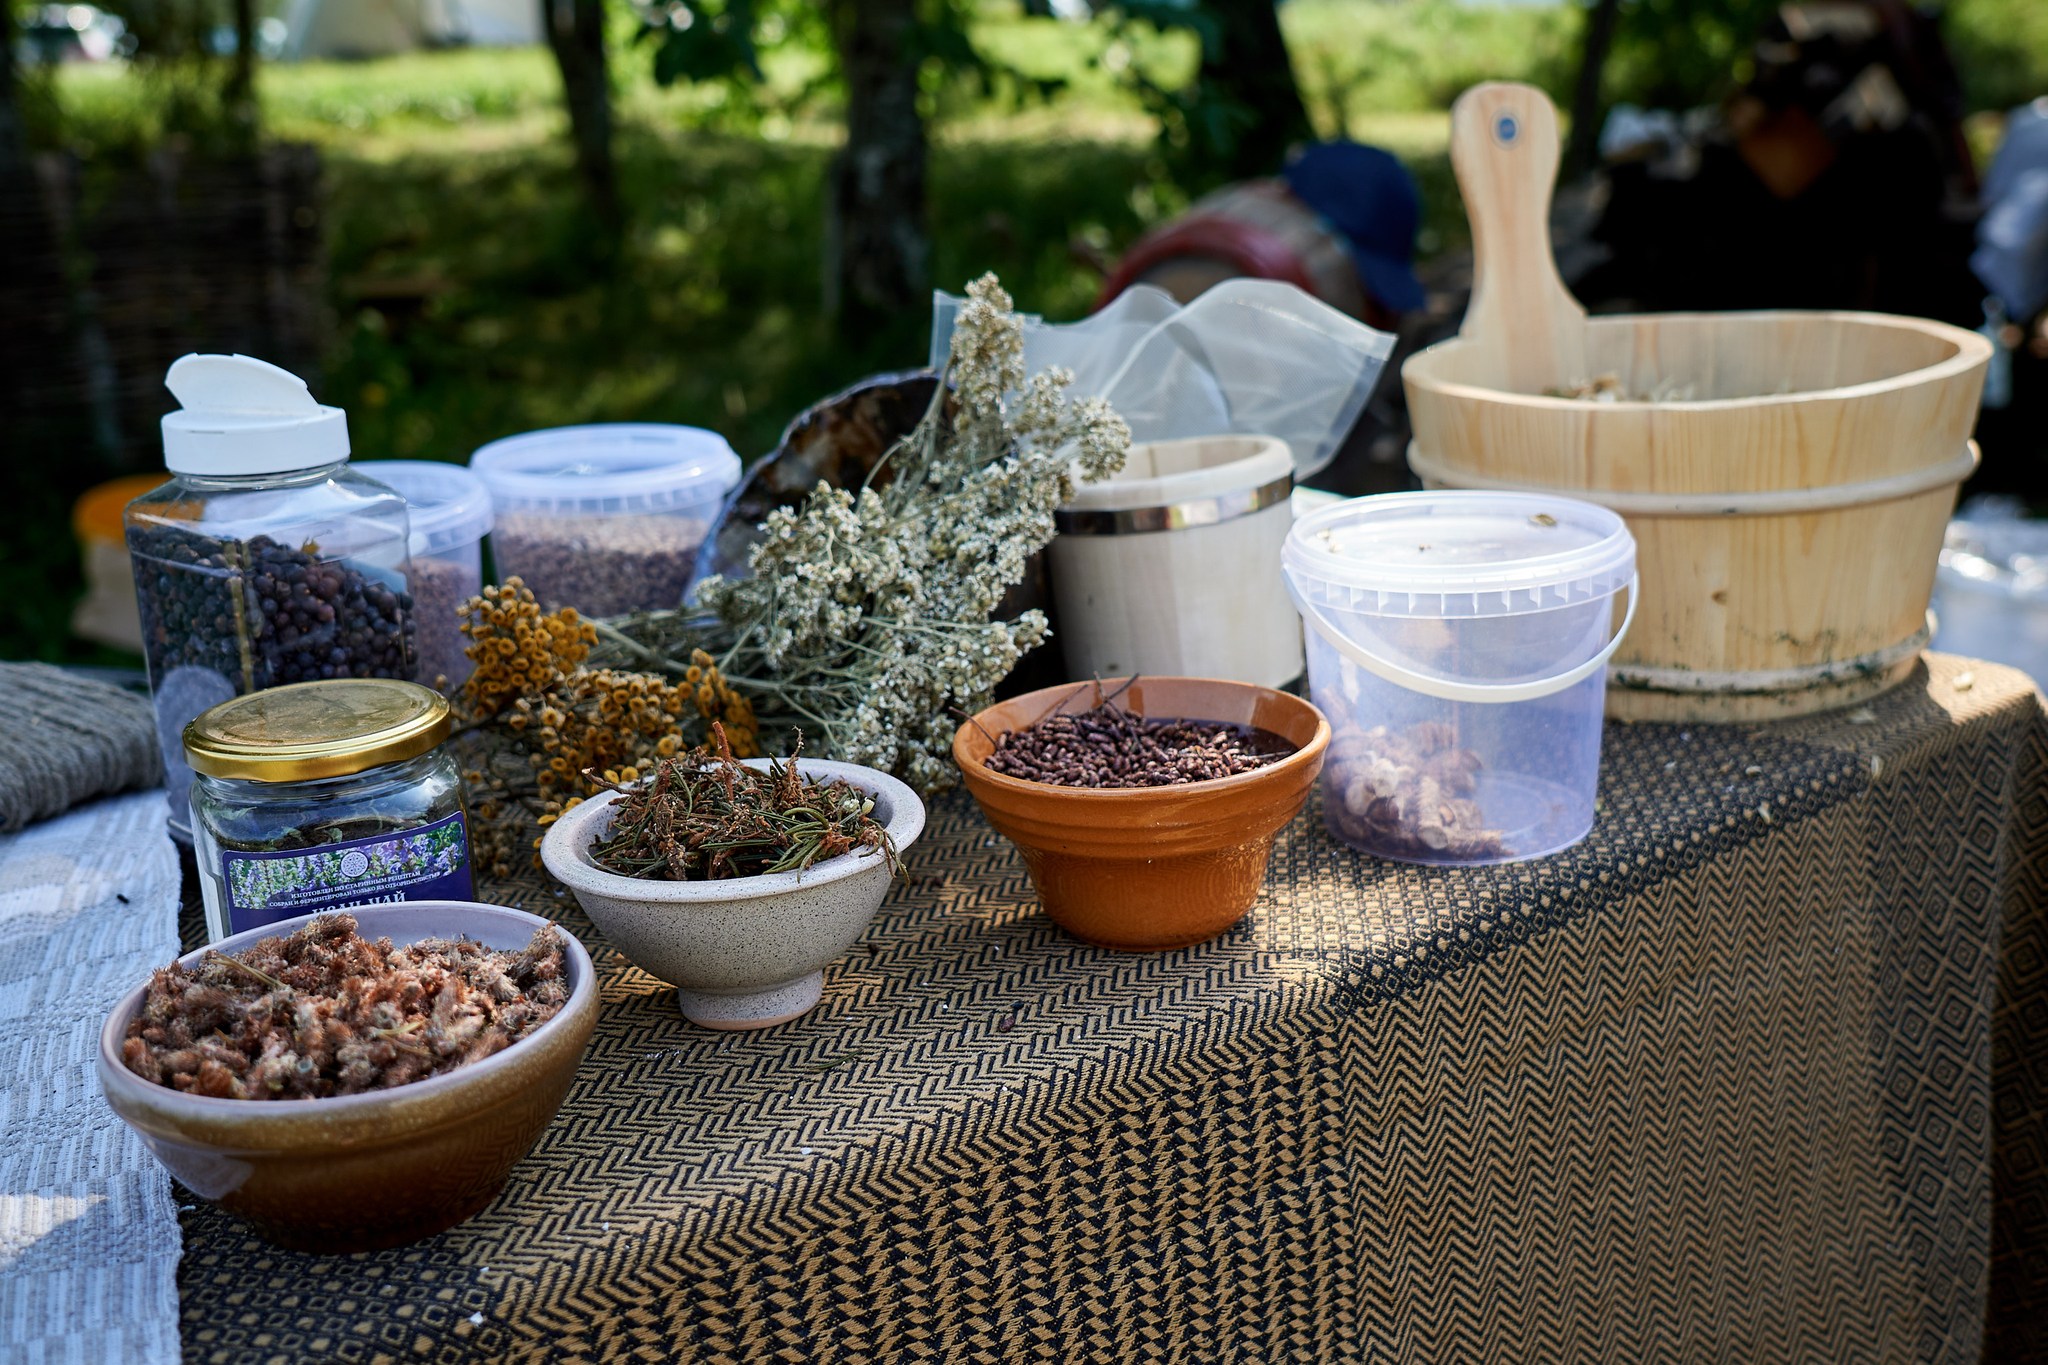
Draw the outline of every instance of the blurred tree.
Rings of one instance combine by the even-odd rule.
[[[25,442],[44,436],[50,427],[48,416],[70,355],[69,320],[60,283],[68,275],[61,242],[46,205],[30,146],[17,53],[17,18],[15,0],[0,0],[0,263],[0,385],[0,405],[13,432]]]
[[[605,42],[604,0],[539,0],[542,24],[561,74],[579,175],[583,182],[593,215],[608,239],[614,238],[622,222],[614,157],[611,92]]]
[[[676,0],[644,11],[640,40],[651,43],[657,83],[723,83],[736,98],[728,102],[757,113],[764,86],[759,47],[765,43],[824,48],[832,53],[832,70],[796,95],[798,104],[834,89],[845,99],[846,140],[832,163],[827,190],[824,304],[847,339],[861,343],[878,334],[905,333],[907,323],[923,316],[929,282],[929,234],[926,222],[927,125],[935,76],[965,76],[991,95],[1001,77],[1017,94],[1043,97],[1064,86],[1062,81],[1034,78],[992,61],[975,49],[967,33],[974,0],[829,0],[821,5],[792,0]]]
[[[1683,109],[1718,100],[1738,86],[1747,75],[1748,53],[1766,20],[1777,14],[1781,0],[1630,0],[1615,16],[1612,50],[1601,74],[1602,90],[1614,99],[1656,107]]]
[[[1569,143],[1564,156],[1563,173],[1567,176],[1585,174],[1597,164],[1600,125],[1605,112],[1602,98],[1603,80],[1620,10],[1620,0],[1594,0],[1587,10],[1581,44],[1581,56],[1570,113]]]
[[[1200,46],[1200,62],[1193,81],[1180,87],[1162,86],[1135,63],[1125,63],[1118,76],[1159,121],[1169,174],[1192,193],[1226,182],[1277,173],[1290,147],[1314,136],[1278,21],[1275,0],[1122,0],[1101,10],[1121,33],[1134,24],[1193,34]]]
[[[832,165],[828,219],[825,307],[852,333],[920,312],[929,288],[925,180],[928,146],[918,99],[917,0],[832,0],[831,23],[847,100],[845,142]]]
[[[260,120],[254,80],[256,57],[256,0],[101,0],[102,7],[121,18],[133,47],[132,73],[139,79],[158,130],[170,140],[210,156],[235,158],[253,155],[260,140]],[[234,52],[226,52],[223,23],[233,35]]]
[[[1272,174],[1279,169],[1291,145],[1314,137],[1278,20],[1275,0],[1203,0],[1202,8],[1214,17],[1217,41],[1204,43],[1196,84],[1203,97],[1223,107],[1240,111],[1233,137],[1216,148],[1224,175],[1232,179]]]
[[[0,0],[0,193],[10,193],[27,183],[28,171],[26,136],[21,113],[16,66],[16,32],[13,0]]]
[[[234,39],[234,50],[223,93],[226,116],[245,131],[243,135],[252,146],[256,140],[260,117],[255,88],[256,42],[256,0],[232,0]]]

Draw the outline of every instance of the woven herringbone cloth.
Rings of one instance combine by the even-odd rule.
[[[684,1024],[667,989],[621,962],[574,908],[537,882],[494,890],[560,917],[596,950],[605,1017],[566,1106],[492,1208],[469,1224],[411,1249],[332,1259],[271,1250],[204,1206],[186,1212],[181,1325],[190,1361],[1046,1361],[1831,1362],[2018,1359],[2048,1347],[2048,1148],[2041,1125],[2048,1066],[2048,726],[2032,687],[2012,671],[1941,658],[1867,710],[1765,728],[1610,727],[1597,829],[1570,853],[1515,867],[1451,871],[1382,865],[1333,845],[1312,813],[1284,834],[1255,912],[1219,942],[1156,956],[1120,956],[1068,940],[1038,913],[1018,859],[959,795],[938,802],[911,871],[805,1020],[756,1035],[718,1036]]]

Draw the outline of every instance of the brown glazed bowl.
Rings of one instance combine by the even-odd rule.
[[[1254,684],[1197,678],[1143,677],[1122,694],[1118,703],[1141,716],[1246,723],[1276,733],[1297,746],[1297,752],[1270,766],[1233,777],[1176,786],[1106,790],[1063,787],[1005,776],[984,766],[997,734],[1026,727],[1058,708],[1081,709],[1092,703],[1093,684],[1064,684],[997,703],[958,728],[952,750],[969,790],[992,826],[1019,848],[1046,914],[1070,934],[1099,946],[1132,952],[1157,951],[1203,942],[1225,931],[1248,912],[1260,892],[1275,837],[1302,810],[1320,772],[1332,730],[1320,710],[1301,698]]]
[[[98,1076],[109,1103],[179,1183],[247,1221],[266,1241],[317,1254],[365,1251],[409,1243],[456,1225],[486,1208],[552,1118],[568,1091],[597,1019],[598,993],[591,959],[576,938],[563,931],[570,998],[558,1014],[518,1043],[464,1068],[386,1091],[311,1100],[232,1100],[191,1095],[146,1081],[123,1066],[119,1052],[129,1023],[142,1005],[146,982],[117,1004],[101,1031]],[[495,949],[521,949],[547,920],[516,909],[468,902],[422,901],[351,909],[363,936],[409,943],[425,938],[466,936]],[[229,937],[210,950],[234,953],[267,936],[288,934],[313,917],[305,916]],[[194,966],[208,949],[179,959]]]

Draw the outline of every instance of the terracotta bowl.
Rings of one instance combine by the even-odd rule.
[[[1223,932],[1247,914],[1261,889],[1275,836],[1302,810],[1321,768],[1332,731],[1321,712],[1306,700],[1254,684],[1196,678],[1144,677],[1124,692],[1118,703],[1143,716],[1245,723],[1278,734],[1298,747],[1295,753],[1267,767],[1234,777],[1170,787],[1104,790],[1069,788],[1008,777],[984,766],[996,734],[1023,729],[1066,702],[1069,711],[1089,706],[1093,686],[1068,684],[1026,694],[984,710],[957,730],[952,749],[970,791],[993,827],[1018,846],[1045,911],[1058,925],[1087,942],[1124,951],[1157,951],[1202,942]]]
[[[681,882],[635,878],[604,869],[593,860],[589,849],[610,827],[616,795],[607,792],[570,810],[551,826],[540,850],[547,870],[572,890],[592,922],[635,965],[676,988],[681,1011],[694,1023],[714,1029],[748,1030],[789,1022],[810,1010],[822,996],[823,970],[857,942],[889,891],[892,873],[885,856],[864,850],[815,864],[806,870],[708,882]],[[913,790],[891,776],[857,765],[801,758],[800,772],[812,780],[843,779],[875,797],[874,817],[886,828],[900,856],[924,829],[925,809]],[[769,759],[750,759],[746,766],[766,769]]]
[[[122,998],[101,1030],[98,1076],[109,1104],[181,1184],[250,1223],[266,1241],[318,1254],[363,1251],[410,1243],[453,1226],[484,1210],[553,1117],[569,1088],[597,1020],[598,992],[590,957],[573,936],[563,933],[570,1000],[557,1015],[518,1043],[468,1067],[386,1091],[313,1100],[265,1101],[211,1098],[182,1093],[135,1076],[119,1060],[126,1029],[142,1005],[146,983]],[[403,942],[465,935],[492,948],[519,949],[548,921],[517,909],[468,902],[421,901],[351,910],[363,936]],[[213,945],[213,951],[236,952],[267,936],[289,934],[313,917],[306,916],[238,934]],[[192,967],[208,949],[179,959]]]

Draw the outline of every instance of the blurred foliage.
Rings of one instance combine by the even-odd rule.
[[[124,109],[125,117],[102,126],[87,144],[95,157],[133,161],[168,139],[209,155],[242,155],[252,150],[259,131],[246,110],[236,110],[230,97],[232,61],[221,44],[232,35],[233,6],[227,0],[100,0],[100,7],[119,16],[133,45],[132,57],[121,66],[134,90]],[[53,100],[30,106],[30,136],[38,142],[72,145],[68,111]]]
[[[825,147],[632,127],[617,148],[630,228],[617,271],[596,273],[582,257],[567,157],[551,150],[449,157],[424,176],[419,162],[338,164],[332,246],[341,291],[356,296],[321,388],[323,400],[347,406],[355,448],[365,454],[460,459],[484,440],[534,427],[593,420],[679,421],[721,429],[748,458],[770,449],[784,424],[807,403],[873,370],[922,363],[929,318],[907,317],[892,332],[843,348],[813,304],[822,251]],[[1085,143],[1066,146],[979,142],[934,150],[933,217],[949,226],[936,243],[938,279],[955,290],[980,269],[995,268],[1048,312],[1084,312],[1099,281],[1068,249],[1070,234],[1123,241],[1140,229],[1137,207],[1100,189],[1132,180],[1142,161],[1134,149]]]
[[[834,55],[833,4],[791,0],[635,0],[639,26],[634,41],[651,54],[650,72],[658,87],[699,87],[718,91],[716,109],[727,126],[755,123],[768,116],[799,117],[825,111],[844,95]],[[924,116],[931,120],[965,99],[1014,105],[1026,98],[1048,100],[1066,88],[1064,76],[1036,76],[1013,67],[981,48],[972,36],[982,8],[966,0],[922,0],[910,40],[909,60],[917,67]],[[858,0],[836,0],[844,8]]]
[[[676,421],[717,428],[753,458],[804,405],[875,369],[922,363],[928,319],[918,315],[849,347],[814,312],[822,248],[823,184],[840,114],[827,42],[792,0],[754,0],[758,78],[656,82],[652,49],[630,45],[640,23],[622,3],[614,55],[627,235],[614,271],[599,271],[585,249],[555,70],[546,49],[420,53],[373,62],[263,66],[257,79],[266,135],[318,143],[326,160],[334,343],[315,393],[346,408],[359,453],[459,460],[482,441],[523,429],[588,419]],[[936,281],[955,290],[984,268],[997,270],[1025,308],[1057,318],[1085,313],[1099,285],[1098,263],[1186,204],[1126,70],[1168,88],[1196,70],[1199,35],[1171,26],[1062,23],[976,6],[963,31],[992,74],[987,82],[934,58],[924,87],[934,129],[931,187]],[[1467,84],[1494,77],[1529,79],[1559,95],[1569,87],[1581,14],[1570,6],[1457,4],[1450,0],[1291,0],[1280,11],[1305,101],[1319,131],[1386,145],[1415,171],[1424,195],[1423,254],[1456,248],[1467,235],[1445,152],[1444,108]],[[22,485],[7,518],[8,553],[0,558],[0,657],[106,658],[64,635],[79,577],[66,514],[74,488],[62,452],[44,453]],[[36,145],[95,160],[132,155],[205,126],[178,91],[137,64],[30,71],[22,102]],[[2048,7],[2039,0],[1949,0],[1946,28],[1973,103],[1999,109],[2048,90]],[[1735,73],[1736,32],[1700,0],[1668,64],[1646,37],[1618,51],[1608,95],[1641,100],[1686,74],[1695,100]],[[1054,81],[1051,99],[1025,98]]]
[[[1966,101],[1971,109],[2005,111],[2048,94],[2048,4],[2037,0],[1949,0],[1943,8],[1943,30],[1962,81]]]
[[[1140,62],[1118,61],[1108,68],[1158,126],[1157,145],[1162,175],[1190,192],[1205,191],[1228,177],[1223,168],[1235,162],[1237,150],[1266,114],[1201,76],[1178,68],[1160,78]],[[1133,39],[1184,37],[1191,45],[1201,72],[1228,59],[1224,23],[1198,0],[1123,0],[1099,7],[1098,13],[1110,39],[1109,54],[1127,51]]]
[[[1762,24],[1779,9],[1780,0],[1623,0],[1603,87],[1609,102],[1627,102],[1650,107],[1681,109],[1718,101],[1750,75],[1749,53]]]

